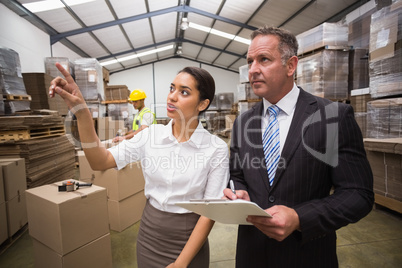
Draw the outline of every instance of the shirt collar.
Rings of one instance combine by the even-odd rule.
[[[200,148],[202,144],[204,132],[206,131],[202,125],[201,121],[199,120],[197,127],[194,132],[191,136],[187,143],[191,144],[198,148]],[[173,120],[170,120],[168,124],[166,126],[164,131],[161,135],[162,139],[169,139],[170,141],[178,143],[176,138],[173,135],[172,129],[173,125]]]
[[[300,91],[300,89],[296,86],[295,82],[292,89],[288,94],[287,94],[278,102],[276,104],[280,109],[283,112],[287,115],[290,115],[295,107]],[[274,105],[269,102],[269,101],[264,98],[263,99],[263,116],[265,116],[267,112],[268,107]]]

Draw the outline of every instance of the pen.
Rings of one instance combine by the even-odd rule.
[[[234,185],[233,180],[230,180],[230,188],[234,195],[235,194],[236,194]]]

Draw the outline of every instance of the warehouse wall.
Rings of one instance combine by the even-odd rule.
[[[237,85],[239,82],[239,75],[236,73],[230,72],[211,66],[184,59],[172,59],[147,65],[130,70],[117,73],[110,76],[110,85],[115,85],[123,83],[131,90],[138,88],[142,89],[146,92],[147,96],[145,104],[156,112],[157,117],[166,117],[166,101],[170,85],[179,71],[187,66],[195,66],[204,68],[211,73],[215,80],[216,86],[216,94],[220,93],[233,92],[235,96],[235,101],[237,101]]]
[[[44,72],[45,70],[43,58],[50,56],[50,40],[49,35],[40,30],[24,19],[20,17],[2,4],[0,4],[0,45],[14,50],[19,54],[21,66],[21,70],[23,73],[28,72]]]

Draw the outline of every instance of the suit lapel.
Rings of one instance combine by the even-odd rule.
[[[302,137],[301,133],[306,131],[308,127],[302,129],[305,122],[309,117],[312,114],[316,111],[317,107],[315,98],[300,88],[300,93],[296,105],[294,114],[284,146],[282,152],[281,156],[285,161],[285,163],[289,164],[293,156],[295,151],[299,146],[301,142]],[[286,164],[284,168],[277,168],[276,174],[272,188],[276,185],[279,180],[286,169]]]

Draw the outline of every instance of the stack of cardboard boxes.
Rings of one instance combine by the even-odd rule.
[[[10,238],[22,228],[26,225],[27,221],[26,202],[26,198],[25,191],[27,187],[26,183],[25,164],[25,160],[22,158],[17,158],[13,159],[0,159],[0,244],[9,238]]]
[[[375,196],[376,203],[385,206],[402,214],[402,138],[386,139],[371,139],[367,138],[364,142],[369,162],[373,171],[374,179],[374,190],[376,197]]]
[[[343,100],[348,99],[349,51],[347,51],[348,31],[348,26],[337,23],[324,23],[298,35],[297,38],[299,45],[298,55],[300,59],[297,68],[297,83],[305,90],[317,96],[335,100]]]
[[[120,232],[137,222],[141,219],[142,214],[146,201],[144,194],[144,187],[145,183],[140,162],[135,162],[127,166],[121,170],[111,169],[104,171],[94,171],[91,169],[83,151],[77,151],[80,170],[80,180],[82,181],[89,182],[107,189],[109,219],[110,229],[116,231]]]
[[[65,192],[58,191],[58,187],[62,182],[45,185],[31,189],[26,191],[28,217],[29,223],[29,233],[33,241],[35,265],[37,267],[112,267],[111,239],[108,224],[107,199],[105,188],[93,185],[90,187],[80,187],[77,191]]]

